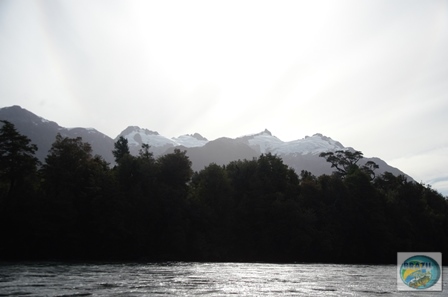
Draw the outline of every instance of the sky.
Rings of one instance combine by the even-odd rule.
[[[0,107],[18,105],[64,127],[93,127],[113,138],[128,126],[133,125],[156,131],[165,136],[172,137],[197,132],[211,140],[221,137],[236,137],[262,131],[266,128],[283,141],[289,141],[320,133],[363,152],[366,157],[377,157],[448,196],[448,1],[427,0],[267,1],[186,1],[82,0],[48,1],[0,0]]]

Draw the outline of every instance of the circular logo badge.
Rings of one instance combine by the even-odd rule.
[[[417,289],[426,289],[434,285],[439,279],[441,275],[441,270],[439,264],[433,259],[427,256],[420,255],[416,255],[409,258],[403,262],[400,268],[400,275],[403,283],[412,288]]]

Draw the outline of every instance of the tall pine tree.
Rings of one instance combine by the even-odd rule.
[[[114,156],[116,162],[119,163],[121,159],[125,156],[130,154],[129,148],[128,145],[128,140],[122,136],[120,136],[116,143],[115,141],[114,148],[115,148],[112,152]]]
[[[0,135],[0,186],[6,189],[6,196],[10,196],[17,187],[30,175],[35,173],[39,162],[37,158],[34,155],[38,148],[35,144],[32,144],[29,138],[21,134],[16,130],[14,125],[8,121],[2,120],[1,122]]]

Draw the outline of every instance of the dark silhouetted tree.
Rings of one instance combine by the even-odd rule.
[[[43,186],[46,198],[46,216],[47,222],[53,221],[54,229],[49,233],[51,245],[50,247],[56,254],[72,252],[78,254],[89,249],[89,245],[94,237],[92,231],[95,229],[92,222],[96,219],[93,214],[93,202],[102,196],[104,185],[102,181],[108,174],[108,165],[100,156],[92,156],[92,149],[89,143],[83,142],[81,137],[73,138],[63,137],[58,133],[56,139],[51,148],[42,168]]]
[[[128,140],[122,136],[120,136],[116,143],[115,141],[114,148],[115,148],[112,152],[114,156],[116,162],[119,163],[121,159],[125,156],[130,154],[129,148],[128,145]]]
[[[359,151],[343,150],[338,150],[334,152],[323,152],[318,156],[325,158],[325,160],[331,164],[331,167],[337,169],[336,173],[341,176],[344,177],[354,172],[359,169],[365,173],[370,176],[372,181],[375,177],[374,170],[380,167],[374,162],[372,161],[365,162],[367,163],[360,167],[357,163],[363,158],[363,153]]]
[[[139,156],[142,158],[148,159],[152,159],[153,157],[153,153],[149,151],[150,147],[149,144],[142,144],[142,148],[139,151]]]
[[[96,166],[106,170],[107,164],[100,156],[92,156],[92,149],[90,144],[82,141],[82,137],[73,138],[63,137],[58,133],[56,139],[51,148],[42,168],[46,189],[49,191],[48,194],[55,197],[80,196],[85,194],[86,190],[90,190],[93,185],[92,175]]]
[[[234,221],[235,217],[234,204],[231,184],[226,171],[222,166],[212,163],[195,175],[190,185],[190,192],[192,196],[191,202],[192,206],[191,210],[192,214],[191,220],[195,231],[193,238],[195,246],[195,254],[199,253],[204,260],[226,260],[232,251]]]
[[[157,187],[158,191],[157,196],[159,204],[158,205],[160,211],[159,215],[160,219],[158,223],[158,232],[156,237],[161,249],[158,252],[171,257],[185,257],[187,241],[188,226],[187,213],[187,201],[189,185],[193,172],[191,168],[191,162],[186,154],[186,151],[182,151],[175,149],[173,153],[163,155],[156,160],[157,172]]]
[[[164,155],[158,158],[157,163],[159,167],[159,180],[165,184],[171,186],[175,188],[181,188],[185,189],[192,176],[193,172],[191,168],[192,163],[186,155],[186,151],[182,151],[176,148],[173,153]]]
[[[7,121],[0,121],[0,236],[1,240],[0,249],[0,257],[20,260],[28,256],[33,253],[33,245],[29,243],[34,241],[34,227],[38,221],[39,209],[39,199],[37,191],[39,187],[39,179],[37,173],[38,160],[34,155],[37,149],[36,145],[32,144],[29,138],[17,132],[13,124]]]
[[[24,181],[28,177],[36,172],[39,163],[37,158],[34,155],[37,150],[37,146],[35,144],[31,144],[31,140],[27,137],[18,133],[13,124],[7,121],[0,121],[1,128],[0,129],[0,179],[1,183],[6,183],[7,185],[6,195],[9,196],[17,185]]]
[[[339,151],[322,153],[318,156],[325,158],[325,160],[330,163],[332,168],[335,168],[340,175],[344,176],[348,174],[353,170],[359,167],[356,165],[359,160],[363,158],[362,152],[358,151],[353,152],[349,150],[337,150]]]

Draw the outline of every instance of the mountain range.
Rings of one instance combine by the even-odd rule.
[[[213,162],[219,165],[225,165],[234,160],[255,158],[262,154],[271,153],[280,156],[287,165],[295,169],[298,174],[304,169],[317,176],[324,174],[330,174],[333,170],[328,162],[318,156],[322,152],[341,150],[355,150],[350,147],[345,147],[341,143],[319,133],[304,138],[286,142],[281,140],[275,136],[267,129],[259,133],[247,135],[233,139],[224,137],[213,140],[209,140],[197,133],[170,138],[159,134],[158,132],[136,126],[129,126],[113,139],[93,128],[65,128],[52,121],[43,118],[19,106],[0,108],[0,120],[6,120],[14,124],[17,130],[22,134],[30,138],[32,142],[39,147],[36,156],[43,162],[58,132],[65,137],[82,137],[83,141],[90,143],[94,154],[98,154],[111,164],[115,163],[112,153],[115,141],[121,136],[127,139],[131,154],[137,155],[142,144],[148,144],[155,157],[172,152],[177,148],[185,150],[191,161],[193,170],[198,171]],[[404,174],[411,180],[411,178],[398,169],[391,166],[379,158],[363,158],[360,163],[373,161],[380,166],[376,173],[390,172],[395,175]]]

